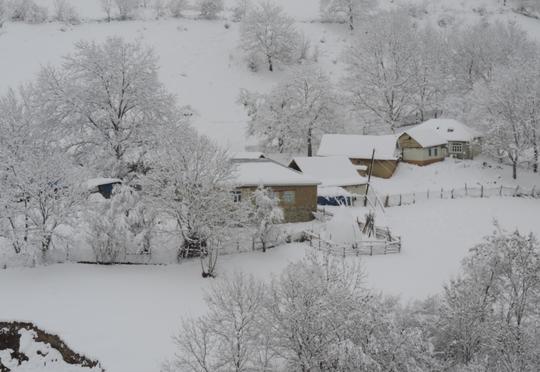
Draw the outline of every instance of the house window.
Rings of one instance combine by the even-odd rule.
[[[434,157],[438,156],[438,148],[430,148],[429,147],[428,152],[429,157]]]
[[[241,191],[237,190],[233,191],[232,190],[233,201],[236,203],[240,203],[242,199],[242,196]]]
[[[284,191],[282,194],[282,199],[284,203],[289,204],[294,204],[295,202],[295,192],[293,191]]]
[[[451,147],[451,151],[454,153],[462,153],[463,151],[463,144],[461,143],[452,143]]]

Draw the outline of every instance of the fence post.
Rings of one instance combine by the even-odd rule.
[[[416,197],[414,192],[413,194],[413,203],[414,205],[416,201]]]
[[[451,199],[454,199],[454,189],[452,189],[451,192]]]
[[[400,194],[399,197],[399,206],[402,206],[402,194]]]
[[[514,193],[514,197],[517,197],[519,192],[519,184],[516,188],[516,189]]]
[[[384,207],[387,208],[389,207],[389,195],[387,194],[385,198],[385,203]]]
[[[502,196],[503,188],[502,184],[500,187],[499,196],[503,197]]]
[[[481,185],[481,196],[479,197],[483,198],[484,196],[484,187],[485,186]]]
[[[440,197],[442,200],[443,198],[443,188],[441,188]]]
[[[398,251],[400,254],[402,246],[401,236],[399,236],[398,239],[399,240],[398,245],[399,243],[398,247]]]
[[[343,245],[343,258],[347,257],[346,256],[346,245]]]
[[[465,196],[468,196],[468,190],[467,183],[465,183]]]
[[[531,193],[532,198],[533,198],[537,197],[535,195],[535,187],[537,186],[533,186]]]
[[[373,256],[373,244],[371,244],[370,247],[370,256]]]

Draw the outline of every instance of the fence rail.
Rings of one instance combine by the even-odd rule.
[[[509,197],[531,198],[540,199],[540,187],[535,186],[531,188],[524,188],[520,186],[512,187],[505,186],[487,187],[482,185],[478,186],[470,186],[466,185],[461,188],[453,188],[429,189],[423,192],[419,192],[396,194],[388,194],[381,197],[376,194],[371,194],[366,197],[370,205],[374,205],[381,204],[385,208],[414,204],[430,200],[443,199],[474,198]],[[363,200],[364,196],[358,199]]]
[[[350,256],[361,256],[370,255],[368,256],[379,255],[396,254],[401,252],[401,239],[399,238],[392,240],[381,239],[357,241],[349,244],[340,244],[321,238],[320,234],[316,234],[312,232],[304,232],[309,242],[310,246],[321,251],[330,253],[337,256],[341,256],[345,257]]]

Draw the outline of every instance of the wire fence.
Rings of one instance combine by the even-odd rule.
[[[374,192],[370,192],[367,198],[363,195],[357,199],[356,206],[366,205],[373,206],[378,206],[386,208],[399,206],[410,205],[423,202],[430,200],[443,199],[478,198],[509,197],[531,198],[540,199],[540,187],[534,186],[530,188],[526,188],[519,186],[514,187],[502,186],[493,186],[487,187],[483,185],[477,186],[470,186],[466,185],[461,188],[452,188],[430,189],[418,192],[380,195]]]

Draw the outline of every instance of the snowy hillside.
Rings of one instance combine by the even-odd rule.
[[[49,64],[56,65],[62,63],[62,57],[72,52],[74,43],[81,40],[101,41],[110,36],[120,36],[128,40],[142,40],[143,44],[153,46],[159,59],[160,79],[170,91],[176,94],[181,105],[190,105],[196,112],[194,122],[199,130],[234,151],[241,151],[247,145],[256,143],[245,139],[246,122],[247,118],[245,111],[237,102],[240,89],[265,92],[286,76],[287,67],[281,67],[279,72],[269,73],[263,70],[256,73],[249,71],[242,51],[239,47],[239,24],[223,19],[212,21],[184,19],[155,20],[150,8],[144,20],[105,23],[99,0],[71,0],[83,19],[82,25],[68,26],[54,22],[40,25],[31,25],[20,23],[8,23],[0,33],[0,91],[31,80],[42,66]],[[343,48],[347,45],[350,35],[345,26],[319,22],[318,1],[313,0],[279,1],[286,12],[297,20],[297,26],[320,51],[319,65],[336,81],[343,79]],[[418,7],[413,8],[420,20],[436,23],[442,18],[449,18],[453,24],[468,23],[482,19],[489,21],[499,20],[516,22],[540,40],[540,21],[525,17],[492,5],[485,7],[485,13],[476,11],[486,3],[494,3],[486,0],[464,1],[441,1],[432,2],[416,1]],[[42,0],[52,11],[54,2],[50,0]],[[382,8],[397,4],[381,3]],[[233,4],[232,0],[226,6],[230,8]],[[231,17],[225,11],[224,18]]]

